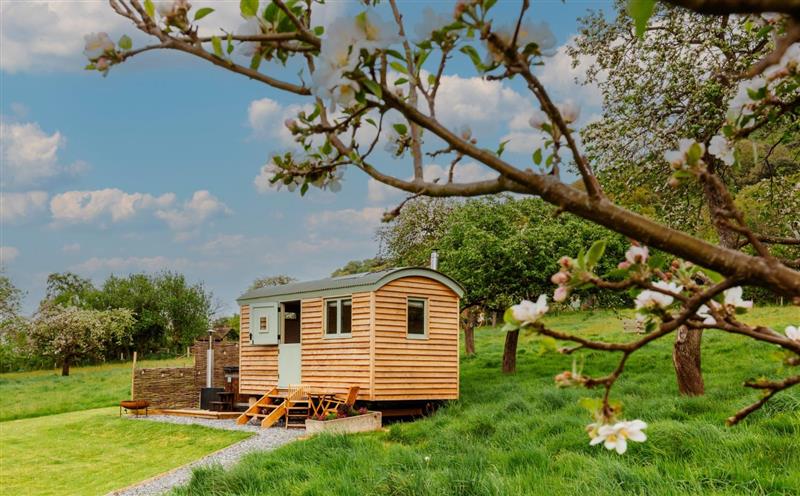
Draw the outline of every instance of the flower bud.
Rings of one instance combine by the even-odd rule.
[[[559,265],[564,268],[569,269],[572,265],[572,260],[570,257],[564,256],[559,259]]]
[[[551,282],[557,285],[562,285],[566,284],[569,280],[569,276],[566,272],[560,271],[551,276]]]
[[[565,301],[568,295],[568,290],[566,286],[560,285],[555,291],[553,296],[553,300],[557,302],[561,302]]]
[[[631,265],[631,263],[627,261],[623,261],[618,264],[618,268],[623,270],[628,269]]]

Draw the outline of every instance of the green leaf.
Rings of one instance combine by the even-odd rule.
[[[627,11],[635,23],[637,37],[642,38],[646,29],[648,22],[654,11],[655,4],[655,0],[628,0]]]
[[[126,35],[124,35],[119,39],[118,44],[118,46],[123,50],[130,50],[132,47],[132,41],[130,37]]]
[[[226,51],[229,56],[234,50],[234,47],[232,37],[232,33],[229,33],[227,39],[227,46]]]
[[[503,153],[505,149],[505,146],[511,141],[510,139],[502,142],[500,144],[496,152],[496,154],[499,158]]]
[[[368,118],[365,119],[366,122],[372,125],[372,126],[377,128],[377,124],[374,120],[374,119],[368,117]]]
[[[603,275],[603,279],[614,280],[619,280],[623,279],[629,275],[629,269],[621,269],[617,268],[612,270],[608,272]]]
[[[394,83],[395,86],[398,86],[404,84],[408,82],[408,79],[406,78],[398,78]]]
[[[250,65],[250,69],[257,71],[259,68],[262,58],[260,51],[256,51],[256,52],[251,59]]]
[[[483,11],[486,12],[492,8],[497,2],[497,0],[484,0],[483,5]]]
[[[423,50],[420,54],[419,52],[416,62],[417,71],[419,72],[427,59],[431,52],[430,50]]]
[[[373,94],[379,98],[382,98],[382,90],[379,84],[369,79],[364,79],[364,84],[369,90]]]
[[[542,149],[538,149],[533,152],[533,153],[532,157],[533,161],[536,165],[540,165],[542,160]]]
[[[398,51],[393,49],[389,49],[385,50],[385,53],[402,61],[405,61],[405,57]]]
[[[323,26],[317,26],[313,28],[313,30],[314,34],[319,37],[323,35],[325,30]]]
[[[214,52],[215,55],[220,58],[224,58],[221,42],[221,40],[216,36],[212,36],[212,45]]]
[[[690,165],[695,165],[702,156],[702,148],[700,144],[695,142],[690,147],[687,153],[687,163]]]
[[[599,240],[593,243],[586,255],[586,267],[590,269],[595,266],[602,256],[606,248],[606,240]]]
[[[430,87],[431,85],[431,87],[435,84],[436,80],[436,77],[433,73],[429,74],[427,80]]]
[[[391,61],[389,65],[394,69],[403,74],[408,74],[408,71],[406,67],[398,62],[394,61]]]
[[[259,0],[240,0],[240,8],[242,17],[247,18],[253,17],[257,15],[258,8],[259,4]]]
[[[150,18],[155,19],[155,8],[154,3],[150,0],[145,0],[144,5],[145,10],[147,14]]]
[[[473,64],[478,71],[483,72],[485,67],[481,60],[480,56],[475,48],[470,45],[465,45],[459,50],[463,53],[469,56],[473,63]]]
[[[647,264],[650,268],[657,269],[661,269],[665,267],[667,262],[667,256],[663,254],[657,254],[652,256],[648,259]]]
[[[325,155],[329,155],[332,151],[333,149],[331,144],[329,140],[326,140],[321,149],[321,152]]]
[[[263,16],[266,22],[273,23],[277,20],[278,15],[280,11],[276,4],[271,1],[264,11]]]
[[[194,20],[197,21],[205,17],[215,11],[214,10],[214,9],[209,7],[205,7],[196,11],[196,12],[194,16]]]
[[[395,123],[397,124],[393,124],[393,128],[399,133],[397,134],[403,135],[407,134],[408,130],[406,125],[401,123]]]
[[[309,188],[309,184],[308,182],[304,182],[301,187],[300,192],[301,196],[304,196],[308,190]]]

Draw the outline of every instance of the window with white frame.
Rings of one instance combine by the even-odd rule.
[[[407,300],[407,333],[409,337],[421,338],[427,336],[427,299],[423,298],[413,298],[409,297]]]
[[[351,334],[352,322],[352,300],[349,296],[345,298],[325,299],[325,314],[324,318],[325,326],[325,335],[330,337],[335,336],[348,336]]]

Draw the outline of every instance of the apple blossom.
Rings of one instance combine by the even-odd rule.
[[[108,34],[104,32],[92,33],[84,36],[85,46],[83,53],[88,59],[94,61],[104,54],[115,51],[115,44],[110,38]]]
[[[644,263],[647,261],[649,254],[648,248],[645,246],[641,246],[633,245],[626,251],[625,256],[626,260],[631,264],[637,264]]]
[[[715,135],[710,141],[708,149],[709,153],[719,159],[728,166],[733,165],[735,161],[734,153],[734,149],[726,138],[720,135]]]
[[[642,442],[646,441],[647,437],[643,431],[648,425],[639,419],[631,421],[624,421],[618,422],[612,425],[607,424],[603,425],[591,424],[587,425],[587,430],[591,438],[590,445],[593,446],[602,443],[607,450],[614,450],[619,454],[624,454],[627,449],[627,440],[638,442]]]
[[[711,315],[709,307],[706,305],[701,305],[698,309],[696,313],[697,316],[703,318],[703,324],[710,325],[716,325],[716,319]]]
[[[568,296],[569,291],[567,287],[561,284],[555,291],[553,296],[553,300],[557,302],[564,302]]]
[[[785,333],[788,338],[792,340],[800,342],[800,326],[790,326],[792,325],[785,327]]]
[[[420,22],[415,25],[415,32],[417,40],[421,42],[431,37],[432,33],[441,29],[453,21],[450,17],[435,11],[430,7],[426,7],[422,12],[422,18]]]
[[[251,36],[263,34],[261,21],[257,15],[253,17],[249,18],[237,29],[236,34],[242,36]],[[260,47],[260,42],[242,42],[237,48],[237,52],[246,57],[252,57]]]
[[[564,256],[560,258],[558,262],[561,267],[568,269],[572,266],[573,262],[573,261],[570,257]]]
[[[688,159],[689,152],[693,145],[697,144],[700,148],[700,155],[702,156],[705,152],[705,147],[703,143],[698,143],[694,140],[690,139],[679,139],[679,146],[678,150],[671,150],[664,153],[665,160],[670,163],[671,167],[675,169],[682,169]]]
[[[544,126],[550,122],[549,116],[543,111],[539,109],[534,109],[533,113],[528,122],[529,122],[530,126],[536,129],[543,129]]]
[[[619,263],[618,264],[618,269],[621,269],[626,270],[631,267],[632,264],[628,261],[627,260]]]
[[[399,34],[398,27],[393,21],[384,21],[374,10],[366,10],[355,17],[355,27],[356,45],[353,51],[359,51],[363,49],[371,52],[377,49],[385,50],[393,44],[402,42],[402,38]]]
[[[571,124],[578,120],[580,113],[580,106],[570,99],[569,99],[557,105],[558,110],[566,124]]]
[[[753,113],[753,106],[754,102],[749,93],[756,92],[767,86],[767,81],[763,76],[758,76],[754,78],[740,82],[736,94],[729,104],[729,111],[732,115],[732,117],[737,118],[741,115],[748,115]]]
[[[570,277],[568,273],[563,271],[559,271],[551,276],[551,282],[558,285],[562,285],[567,283],[569,281]]]
[[[512,306],[511,310],[513,318],[522,326],[534,323],[547,312],[549,308],[547,305],[547,298],[544,294],[539,296],[539,297],[535,303],[528,300],[523,300],[520,304]]]
[[[743,300],[742,295],[743,289],[739,286],[728,289],[724,293],[724,302],[725,306],[735,309],[751,309],[753,305],[753,300]]]
[[[635,305],[636,309],[643,309],[664,308],[670,305],[674,300],[673,296],[654,290],[644,290],[635,298]],[[677,294],[681,292],[683,288],[675,283],[667,283],[663,281],[658,281],[653,284],[654,287]]]

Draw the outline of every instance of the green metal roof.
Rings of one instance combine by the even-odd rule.
[[[437,271],[428,268],[418,267],[405,267],[389,269],[375,272],[362,273],[310,281],[306,281],[277,286],[264,287],[248,291],[239,297],[236,301],[242,303],[254,301],[287,301],[298,299],[332,296],[362,292],[374,291],[391,281],[402,277],[415,276],[426,277],[438,281],[452,289],[459,297],[463,297],[464,289],[460,284],[451,278]]]

